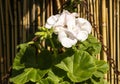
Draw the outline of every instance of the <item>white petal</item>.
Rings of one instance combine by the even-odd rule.
[[[77,18],[76,20],[76,24],[80,27],[81,30],[84,30],[88,32],[89,33],[91,33],[92,27],[90,23],[85,19],[81,18]]]
[[[75,45],[77,42],[77,40],[76,39],[72,39],[68,38],[65,32],[59,32],[58,37],[59,40],[64,47],[69,48],[73,46],[71,45]]]
[[[77,39],[81,41],[83,41],[87,39],[88,37],[88,32],[84,31],[80,31],[77,35]]]
[[[65,19],[67,27],[69,30],[73,30],[75,27],[75,16],[71,15],[73,14],[68,14],[67,16],[66,14],[66,19]]]
[[[53,15],[47,19],[47,23],[45,25],[46,28],[50,28],[55,24],[58,19],[60,15],[58,13],[57,15]]]
[[[53,28],[55,34],[59,34],[57,33],[63,31],[64,27],[62,26],[58,26]]]
[[[78,13],[75,12],[71,14],[75,17],[78,17],[79,16]]]
[[[76,32],[75,32],[72,30],[64,29],[65,32],[69,38],[74,39],[76,38]]]
[[[55,23],[54,27],[63,26],[64,26],[65,22],[65,18],[66,14],[64,13],[62,13],[59,18],[57,22]]]
[[[46,23],[45,26],[46,28],[50,29],[53,25]]]

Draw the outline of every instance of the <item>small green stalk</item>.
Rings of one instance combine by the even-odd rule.
[[[57,52],[54,44],[51,38],[49,39],[53,48],[54,56],[55,59],[57,56]]]

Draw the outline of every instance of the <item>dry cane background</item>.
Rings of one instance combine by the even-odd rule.
[[[11,66],[16,53],[17,52],[16,47],[19,44],[28,41],[32,39],[35,32],[36,30],[37,32],[37,27],[45,24],[46,19],[50,16],[59,12],[69,0],[0,0],[0,84],[10,84],[8,81],[9,76],[11,71]],[[77,5],[77,10],[80,16],[80,17],[88,19],[91,23],[93,27],[92,34],[96,37],[101,41],[103,45],[102,51],[99,56],[98,54],[98,59],[102,59],[106,60],[110,64],[110,68],[108,72],[108,74],[106,74],[105,79],[109,81],[109,84],[120,84],[120,35],[120,0],[81,0],[81,4]]]

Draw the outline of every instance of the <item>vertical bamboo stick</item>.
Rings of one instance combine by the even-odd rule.
[[[0,81],[1,81],[1,77],[2,77],[2,67],[1,66],[2,65],[2,59],[4,58],[2,57],[2,31],[1,28],[0,28]],[[3,25],[1,24],[1,19],[0,19],[0,25]],[[2,18],[0,17],[0,18]],[[0,27],[2,27],[0,26]],[[1,5],[1,4],[0,4]],[[1,14],[0,15],[1,15]],[[0,83],[1,83],[1,82]]]
[[[27,3],[27,14],[26,18],[27,22],[26,27],[25,33],[26,31],[26,42],[29,37],[30,24],[30,11],[29,4],[30,0],[28,0]]]
[[[27,4],[27,0],[24,0],[23,3],[23,16],[24,14],[23,19],[23,32],[22,30],[23,34],[23,38],[22,36],[23,39],[23,42],[27,41],[26,40],[26,31],[27,19],[27,6],[26,8]]]
[[[10,32],[9,25],[9,17],[8,12],[9,10],[8,9],[9,5],[8,7],[9,3],[9,0],[6,0],[5,3],[5,14],[6,28],[6,40],[7,44],[6,42],[6,48],[7,52],[6,59],[7,66],[6,67],[6,74],[10,66],[10,39],[9,30]],[[8,81],[7,82],[8,84]]]
[[[96,20],[96,24],[98,28],[99,28],[99,0],[96,0],[96,6],[95,4],[96,12],[96,18],[95,16]],[[97,29],[98,33],[100,33],[99,30],[99,29]]]
[[[8,20],[9,22],[8,13],[8,5],[9,1],[8,3],[9,0],[8,1],[6,0],[5,3],[5,16],[6,28],[6,36],[7,40],[6,38],[7,46],[7,57],[9,57],[9,42],[10,44],[9,39],[9,25],[8,27],[9,23]],[[9,61],[9,60],[8,59],[8,61]],[[8,67],[8,66],[7,65],[7,67]]]
[[[51,6],[50,8],[51,4],[50,6],[50,0],[46,0],[46,3],[44,4],[47,4],[46,15],[47,19],[51,14],[51,9],[50,11]]]
[[[38,19],[38,23],[37,23],[39,27],[41,24],[41,17],[40,13],[41,15],[41,10],[40,6],[37,6],[37,15],[40,15],[36,18]]]
[[[95,19],[96,15],[96,12],[95,7],[96,9],[95,4],[95,0],[92,1],[93,9],[92,7],[93,11],[93,25],[95,28],[96,22],[96,17]],[[95,30],[93,29],[94,36],[97,37]]]
[[[1,77],[3,76],[1,75],[2,74],[2,67],[1,66],[2,65],[2,29],[0,28],[0,81],[1,81]],[[1,27],[2,24],[1,24],[2,22],[1,22],[2,20],[0,19],[0,27]],[[1,13],[0,13],[0,18],[1,18]],[[0,5],[1,5],[1,1],[0,1]],[[0,6],[0,10],[1,10],[1,6]],[[1,12],[1,11],[0,11]],[[0,83],[1,83],[1,82]]]
[[[77,9],[79,10],[77,11],[79,16],[80,16],[80,4],[78,4]]]
[[[13,27],[14,29],[13,23],[13,19],[11,7],[11,4],[9,2],[9,10],[10,20],[11,32],[12,36],[11,34],[11,48],[12,46],[11,53],[12,53],[11,56],[12,60],[10,61],[12,65],[12,63],[15,55],[14,50],[15,52],[14,39],[14,31]]]
[[[119,72],[120,70],[120,0],[117,0],[117,57],[118,63],[117,61],[118,67]],[[118,77],[117,83],[120,84],[120,74]]]
[[[110,55],[112,59],[113,57],[113,16],[112,18],[113,14],[113,7],[112,0],[109,0],[109,17],[110,15],[109,19],[110,33]],[[110,72],[111,70],[110,77],[110,83],[113,84],[114,83],[113,80],[113,73],[114,73],[112,68],[111,66]]]
[[[32,6],[33,5],[31,14],[32,16],[31,20],[33,28],[33,32],[35,32],[35,12],[36,12],[35,8],[36,6],[34,0],[33,2]],[[38,21],[39,24],[37,25],[40,25],[40,22]],[[38,14],[39,16],[37,17],[40,17],[40,14]]]
[[[99,30],[99,0],[95,0],[95,8],[94,6],[95,12],[95,16],[96,28],[96,33],[99,34],[100,33]],[[100,54],[98,54],[97,57],[97,59],[100,59]],[[96,35],[97,38],[99,35]]]
[[[102,23],[101,27],[102,29],[103,43],[106,47],[107,45],[107,27],[106,24],[107,26],[106,21],[106,16],[107,18],[106,13],[106,0],[102,0]],[[105,52],[103,51],[102,50],[101,58],[107,61],[107,57]],[[105,79],[107,77],[105,74]],[[105,48],[105,50],[106,50],[106,49]]]
[[[50,0],[50,3],[51,15],[53,15],[53,4],[52,0]],[[59,3],[60,3],[60,2],[59,1]],[[62,4],[62,3],[61,2],[61,4]]]
[[[22,35],[23,37],[22,32],[23,34],[22,29],[22,24],[23,26],[22,19],[21,10],[21,6],[20,1],[16,2],[18,3],[18,10],[17,8],[18,12],[18,19],[19,31],[19,41],[21,44],[22,40]],[[16,47],[16,46],[15,45],[15,47]]]
[[[113,43],[114,52],[113,50],[115,63],[116,65],[116,31],[117,33],[116,29],[117,25],[116,27],[116,18],[117,20],[116,15],[116,0],[114,0],[114,32],[113,30],[114,36],[113,34],[114,38],[114,43],[113,41],[114,45]],[[116,78],[117,79],[115,72],[114,75],[114,83],[117,84]],[[116,68],[117,68],[117,67],[116,66]]]
[[[103,38],[103,43],[106,47],[107,46],[106,35],[107,30],[106,32],[107,28],[106,27],[106,0],[102,0],[102,26],[101,24],[102,28],[102,32]],[[104,51],[102,54],[102,57],[105,61],[106,59],[106,53]]]
[[[117,32],[118,30],[117,35],[117,51],[118,63],[118,69],[120,72],[120,0],[117,0],[117,17],[118,15],[117,20]],[[120,83],[120,74],[118,77],[118,84]]]
[[[62,4],[61,4],[60,0],[56,0],[57,9],[60,9]],[[51,0],[50,0],[50,4],[53,4],[51,2],[53,1]],[[52,5],[51,6],[52,8]]]
[[[15,38],[14,36],[15,40],[15,44],[13,45],[17,46],[17,39],[18,37],[17,32],[18,34],[17,27],[17,0],[14,0],[14,34]],[[15,53],[17,53],[17,50],[15,48]]]
[[[91,1],[87,0],[86,0],[87,4],[87,8],[90,12],[90,7],[89,2]],[[90,22],[89,14],[87,11],[87,18]]]
[[[0,7],[1,5],[0,9],[1,7],[0,11],[1,15],[0,13],[1,17],[1,22],[2,26],[1,24],[2,28],[2,40],[1,40],[3,44],[2,51],[3,49],[2,53],[3,51],[3,56],[7,56],[6,55],[6,48],[5,43],[6,45],[5,34],[5,27],[4,23],[5,25],[4,20],[4,16],[3,12],[4,14],[3,7],[3,2],[0,0],[1,4]],[[1,76],[5,75],[6,71],[5,73],[6,68],[5,65],[6,67],[5,59],[6,61],[5,57],[3,57],[3,60],[1,66]],[[2,83],[3,83],[3,82],[2,81]]]
[[[107,16],[106,21],[106,30],[107,30],[106,35],[106,39],[107,49],[109,46],[109,26],[108,17],[109,19],[108,14],[108,8],[106,8],[106,18]],[[106,75],[106,80],[110,79],[109,78],[109,75],[107,73]],[[107,52],[106,54],[108,55]],[[107,58],[107,56],[105,57]],[[107,59],[105,60],[107,61]]]
[[[43,24],[42,25],[46,24],[45,23],[45,11],[46,13],[45,8],[45,1],[47,0],[43,0],[43,13],[42,20]]]
[[[103,42],[103,43],[106,47],[107,45],[107,25],[106,27],[107,24],[107,20],[106,22],[107,16],[106,12],[107,14],[106,9],[106,0],[102,0],[102,26],[101,24],[102,28],[101,26],[102,30]],[[105,60],[106,61],[107,61],[107,57],[106,52],[103,51],[101,55],[102,55],[101,58]],[[106,74],[105,77],[106,78],[107,78]],[[106,50],[105,47],[104,49]]]

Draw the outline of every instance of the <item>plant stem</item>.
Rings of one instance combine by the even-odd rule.
[[[51,38],[49,39],[53,48],[54,56],[55,59],[57,56],[57,52],[54,44]]]

